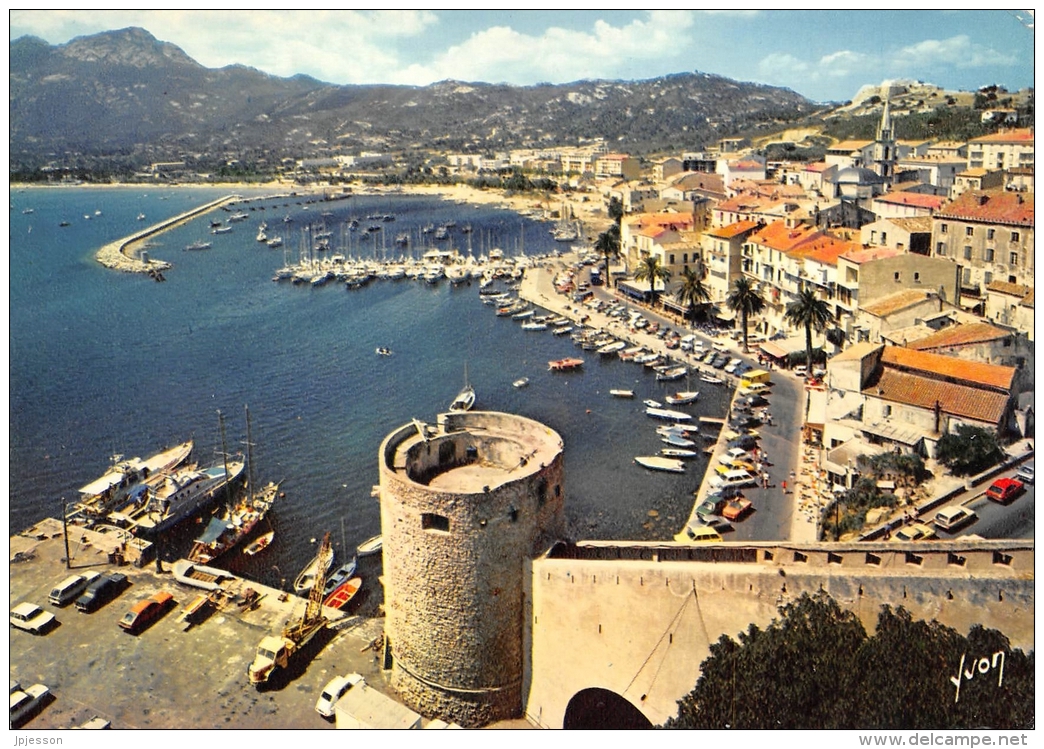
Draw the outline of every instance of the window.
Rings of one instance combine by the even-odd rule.
[[[673,265],[675,264],[675,256],[672,252],[669,256],[668,264]]]
[[[938,256],[945,256],[946,254],[945,250],[945,246],[943,242],[938,242],[936,248],[936,252]]]
[[[940,225],[940,233],[944,234],[948,233],[948,225],[944,223],[943,223],[941,224]]]
[[[991,283],[993,279],[993,273],[987,270],[984,274],[984,283],[987,284]]]
[[[963,249],[964,259],[970,260],[972,256],[972,247],[966,245]]]
[[[881,243],[886,245],[887,241],[887,233],[883,231],[882,230],[881,237]]]
[[[920,276],[919,272],[915,272],[913,278],[913,279],[915,283],[919,283],[920,281]]]
[[[1018,254],[1019,253],[1015,252],[1010,253],[1009,262],[1010,265],[1018,265]]]
[[[426,530],[434,530],[438,531],[449,532],[450,526],[448,517],[432,513],[422,513],[421,517],[422,523],[422,528]]]
[[[973,236],[973,231],[974,231],[973,227],[969,226],[967,227],[966,228],[965,235],[969,237]]]
[[[871,244],[876,244],[876,234],[877,234],[876,230],[871,230],[870,235]]]
[[[1019,232],[1011,232],[1011,242],[1018,242],[1020,238]]]
[[[884,405],[882,413],[883,417],[888,418],[892,415],[892,405]]]
[[[984,255],[985,262],[994,262],[994,248],[986,248]]]
[[[987,230],[987,239],[989,240],[994,240],[995,230],[991,228]]]
[[[894,281],[898,283],[901,279],[900,276],[900,272],[895,272],[894,275]]]

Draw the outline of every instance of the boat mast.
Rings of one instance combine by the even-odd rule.
[[[251,423],[248,405],[244,405],[245,410],[247,430],[247,442],[248,468],[248,494],[252,506],[253,500],[253,490],[254,482],[252,448],[253,444],[251,434]]]
[[[225,496],[227,504],[230,494],[230,481],[228,463],[228,455],[226,443],[225,429],[223,416],[220,410],[217,411],[219,422],[219,429],[221,441],[222,454],[225,478]]]

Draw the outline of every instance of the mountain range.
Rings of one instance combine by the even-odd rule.
[[[281,159],[367,151],[414,151],[432,149],[475,152],[572,145],[604,137],[615,149],[639,154],[665,148],[692,150],[758,126],[778,129],[813,112],[817,105],[788,89],[741,82],[697,71],[640,81],[585,80],[566,84],[525,86],[445,81],[422,87],[383,85],[334,85],[306,76],[280,78],[238,64],[214,70],[200,65],[177,46],[159,40],[142,28],[127,28],[74,39],[58,46],[30,36],[10,42],[10,130],[11,168],[39,168],[49,163],[68,166],[106,161],[127,167],[168,160],[190,160],[200,165],[225,163],[233,159],[249,164],[276,164]]]

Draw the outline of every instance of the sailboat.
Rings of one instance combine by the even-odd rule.
[[[468,381],[466,363],[465,366],[465,385],[453,400],[449,408],[449,412],[465,412],[469,410],[473,407],[475,401],[476,395],[474,390]]]
[[[270,482],[255,495],[254,488],[252,444],[249,412],[246,408],[248,460],[248,494],[234,505],[229,504],[221,515],[212,517],[202,535],[196,539],[188,556],[189,561],[201,564],[208,564],[232,549],[244,540],[267,515],[278,494],[278,484]],[[274,537],[274,531],[270,531],[271,535],[253,554],[266,547]]]

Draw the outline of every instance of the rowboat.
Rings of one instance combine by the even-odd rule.
[[[382,548],[382,535],[377,535],[360,544],[357,548],[357,556],[362,557],[369,556],[381,552]]]
[[[346,607],[356,595],[362,585],[362,580],[359,576],[344,581],[329,594],[324,600],[323,605],[332,608],[340,610]]]
[[[294,585],[294,591],[298,594],[306,594],[311,590],[319,575],[319,567],[321,555],[316,555],[302,571],[295,580]],[[333,562],[333,556],[329,555],[326,559],[326,569],[322,571],[324,575],[328,572]]]
[[[636,456],[635,462],[644,467],[651,470],[680,473],[685,473],[685,465],[682,460],[658,456]]]
[[[713,376],[700,374],[699,378],[701,381],[713,384],[724,384],[724,380],[720,378]]]
[[[514,388],[522,388],[526,387],[529,383],[529,379],[527,377],[523,377],[516,380],[512,383]]]
[[[680,391],[672,395],[666,396],[665,401],[671,405],[683,405],[696,401],[699,395],[699,391]]]
[[[274,531],[269,531],[256,539],[244,548],[244,554],[248,556],[253,556],[268,547],[274,539]]]

